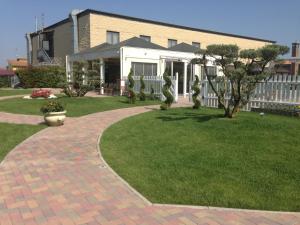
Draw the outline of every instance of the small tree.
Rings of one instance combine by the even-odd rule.
[[[89,91],[93,89],[94,85],[93,77],[95,77],[95,71],[85,70],[86,64],[82,62],[78,62],[74,64],[73,69],[72,77],[72,81],[63,85],[63,90],[66,95],[70,97],[82,97]]]
[[[199,84],[200,83],[199,78],[196,74],[195,76],[195,80],[193,84],[192,89],[194,92],[192,96],[192,99],[194,103],[193,108],[194,109],[199,109],[199,108],[201,104],[199,98],[200,91]]]
[[[166,110],[171,107],[172,102],[173,104],[174,98],[170,90],[172,83],[169,73],[168,69],[166,69],[163,75],[163,80],[164,78],[165,83],[163,87],[163,94],[165,97],[165,101],[161,104],[160,108],[163,110]]]
[[[139,94],[140,101],[145,101],[146,100],[146,96],[144,92],[145,88],[144,76],[142,75],[140,78],[140,85],[141,83],[140,90],[140,96]]]
[[[128,77],[129,84],[128,85],[128,100],[130,104],[134,104],[136,101],[136,94],[133,89],[135,84],[135,82],[132,76],[133,76],[133,70],[131,69],[129,74]]]
[[[230,118],[234,117],[241,107],[245,106],[249,101],[252,94],[258,83],[275,73],[272,67],[271,69],[270,63],[277,59],[278,56],[286,54],[289,50],[289,48],[285,46],[275,45],[267,45],[256,50],[252,49],[242,50],[240,52],[238,46],[234,45],[209,45],[206,50],[199,51],[199,53],[203,55],[201,59],[195,59],[195,61],[204,66],[205,75],[206,75],[210,86],[218,99],[219,106],[224,109],[224,116]],[[216,78],[214,83],[213,79],[215,78],[209,75],[207,65],[209,60],[208,56],[214,59],[216,64],[224,75]],[[226,100],[226,96],[229,96],[229,100]]]
[[[150,93],[150,97],[149,95],[150,100],[155,100],[155,92],[153,87],[151,84],[151,86],[150,90],[151,88]]]

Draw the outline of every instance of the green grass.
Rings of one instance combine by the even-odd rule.
[[[147,198],[156,203],[166,203],[253,209],[291,211],[300,211],[300,119],[273,115],[260,116],[256,113],[240,113],[238,117],[234,119],[222,118],[223,111],[203,108],[199,110],[185,109],[173,109],[166,111],[155,111],[128,118],[114,125],[104,132],[101,142],[101,150],[105,159],[114,170]]]
[[[67,116],[76,117],[98,112],[116,109],[120,108],[124,108],[138,106],[156,104],[160,104],[156,101],[144,101],[146,102],[137,101],[136,104],[129,104],[126,97],[101,97],[97,98],[89,97],[75,98],[71,98],[63,96],[57,99],[65,105],[67,112]],[[35,99],[31,100],[19,98],[14,98],[0,101],[0,111],[13,113],[33,115],[41,115],[40,109],[43,104],[48,100]]]
[[[0,97],[7,96],[19,95],[30,94],[32,93],[32,89],[16,89],[0,88]]]
[[[4,123],[0,123],[0,162],[2,161],[9,151],[13,149],[13,148],[24,140],[45,127],[44,125],[37,125],[39,126],[33,125],[21,125]]]

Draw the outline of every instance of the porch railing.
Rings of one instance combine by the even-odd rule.
[[[162,100],[164,100],[164,96],[162,92],[163,84],[164,86],[165,82],[162,76],[144,76],[145,90],[145,94],[150,94],[151,92],[151,88],[153,88],[154,92],[154,94],[160,98]],[[177,76],[171,77],[172,82],[171,91],[174,97],[175,102],[179,101],[178,100],[178,74],[175,75]],[[138,93],[140,90],[141,85],[140,80],[140,76],[133,76],[134,82],[135,80],[134,91]]]

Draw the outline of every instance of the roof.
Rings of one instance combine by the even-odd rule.
[[[168,50],[168,49],[156,44],[147,41],[143,39],[137,37],[133,37],[133,38],[128,39],[117,44],[111,45],[113,44],[104,43],[99,45],[80,52],[72,55],[70,55],[70,60],[91,60],[97,57],[100,58],[115,58],[120,56],[120,48],[125,47],[132,47],[149,49],[164,50]]]
[[[128,39],[119,43],[115,45],[112,45],[111,48],[120,48],[125,46],[129,47],[144,48],[149,49],[166,50],[166,48],[161,46],[137,37],[133,37],[133,38]]]
[[[27,67],[28,65],[27,59],[23,58],[19,58],[17,59],[11,59],[7,60],[9,65],[17,67]]]
[[[112,45],[108,43],[104,43],[99,45],[98,45],[91,48],[89,48],[85,50],[78,52],[81,53],[88,53],[92,52],[99,51],[103,50],[109,47],[110,46]]]
[[[15,73],[12,71],[7,70],[3,68],[0,68],[0,76],[15,76]]]
[[[188,30],[202,32],[220,35],[233,37],[246,39],[265,42],[272,43],[276,43],[276,41],[258,38],[234,34],[215,31],[197,28],[179,25],[164,22],[145,19],[128,16],[112,13],[105,12],[91,9],[87,9],[78,14],[78,17],[83,16],[89,14],[96,14],[101,15],[118,18],[135,21],[154,24],[159,25],[171,27]],[[71,20],[68,18],[65,19],[60,21],[52,25],[45,28],[44,29],[44,30],[51,29],[62,24],[69,22]],[[38,33],[36,32],[31,35]]]
[[[187,52],[194,53],[200,50],[200,49],[196,47],[183,42],[181,43],[176,45],[172,47],[168,48],[168,50],[182,52]]]

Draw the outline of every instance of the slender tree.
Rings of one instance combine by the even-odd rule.
[[[163,94],[165,98],[165,101],[161,104],[161,108],[162,110],[166,110],[171,107],[172,104],[174,100],[174,98],[170,90],[171,86],[172,86],[172,82],[170,77],[168,69],[166,69],[163,75],[163,80],[164,78],[165,83],[163,87]]]
[[[140,82],[141,86],[140,87],[140,91],[139,95],[140,101],[144,101],[146,100],[146,96],[144,90],[145,92],[145,86],[144,77],[143,74],[140,78]]]
[[[193,104],[194,102],[193,109],[199,109],[201,105],[199,98],[200,93],[200,89],[199,84],[200,83],[199,78],[196,74],[195,76],[195,80],[193,84],[192,89],[194,92],[192,96]]]
[[[131,69],[129,74],[128,77],[129,84],[128,85],[128,100],[130,104],[134,104],[136,101],[136,94],[133,89],[135,84],[135,82],[132,76],[133,76],[133,70]]]
[[[278,58],[278,56],[286,54],[289,50],[289,47],[278,45],[267,45],[256,50],[252,49],[242,50],[240,52],[238,46],[234,45],[209,45],[206,50],[200,50],[199,54],[203,56],[199,59],[195,59],[194,62],[198,63],[204,66],[204,70],[210,86],[218,99],[219,106],[224,109],[224,116],[230,118],[234,117],[241,107],[245,106],[249,101],[252,94],[258,83],[271,76],[276,72],[272,66],[271,68],[271,63]],[[217,66],[223,74],[223,76],[213,77],[208,73],[208,65],[209,60],[214,60]],[[230,99],[226,99],[228,95]]]
[[[150,99],[151,100],[155,100],[155,92],[153,87],[151,84],[151,86],[150,97],[149,95]]]

